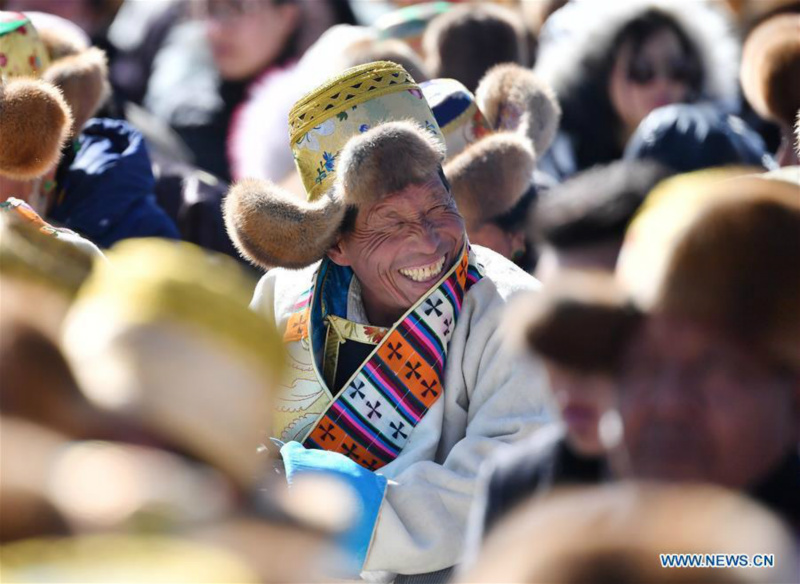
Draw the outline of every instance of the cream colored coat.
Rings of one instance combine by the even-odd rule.
[[[399,457],[378,471],[390,480],[378,518],[362,576],[370,580],[390,580],[396,574],[426,573],[454,565],[461,560],[464,533],[480,464],[496,449],[525,437],[552,419],[547,404],[545,375],[542,366],[509,349],[503,325],[504,312],[509,298],[513,293],[538,289],[538,282],[501,256],[485,248],[472,246],[486,276],[468,291],[450,343],[445,372],[443,397],[437,400],[411,434],[408,442]],[[275,322],[279,331],[285,330],[292,305],[310,285],[317,265],[298,271],[274,269],[261,279],[250,307]],[[308,376],[310,370],[295,362],[294,367],[297,382]]]

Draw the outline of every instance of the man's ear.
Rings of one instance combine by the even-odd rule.
[[[342,235],[340,234],[332,246],[327,250],[327,255],[335,264],[342,266],[351,266],[352,263],[346,250],[346,245],[344,244]]]

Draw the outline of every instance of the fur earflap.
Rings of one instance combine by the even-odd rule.
[[[747,99],[760,116],[777,122],[787,128],[791,128],[800,105],[800,14],[788,14],[781,16],[773,17],[757,27],[748,37],[744,49],[741,71],[742,87]]]
[[[18,180],[28,180],[41,176],[57,164],[60,157],[61,149],[70,131],[72,120],[70,109],[58,89],[44,82],[28,79],[17,79],[4,84],[0,83],[0,174]]]
[[[633,304],[623,289],[614,279],[612,274],[576,271],[563,273],[550,282],[538,293],[531,294],[519,311],[515,311],[515,319],[524,325],[524,339],[529,349],[568,368],[586,372],[600,372],[613,373],[618,369],[623,349],[643,319],[643,315]]]
[[[77,133],[98,110],[103,104],[110,94],[110,87],[108,81],[108,70],[106,54],[102,50],[95,48],[91,48],[85,51],[65,57],[54,62],[43,74],[43,79],[59,87],[72,110],[74,119],[73,133]]]
[[[321,259],[334,242],[345,215],[345,206],[330,193],[313,203],[307,203],[269,181],[246,179],[235,184],[230,190],[224,202],[224,216],[227,232],[240,253],[252,263],[265,269],[277,266],[294,269],[303,268]]]
[[[528,190],[531,182],[536,160],[531,142],[525,137],[512,132],[497,132],[478,141],[447,163],[444,170],[448,179],[459,210],[469,223],[482,222],[502,215],[511,209]]]
[[[483,77],[476,91],[476,102],[490,124],[495,130],[518,131],[527,135],[533,143],[537,156],[542,156],[554,139],[560,123],[561,109],[554,92],[551,87],[530,70],[515,64],[502,64],[494,67]]]
[[[350,139],[341,153],[337,173],[336,190],[347,205],[362,206],[379,199],[385,195],[399,191],[409,185],[423,182],[437,173],[444,158],[444,145],[432,134],[410,121],[384,123],[362,134]]]

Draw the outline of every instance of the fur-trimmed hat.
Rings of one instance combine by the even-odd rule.
[[[491,69],[481,81],[475,96],[463,85],[453,79],[441,79],[422,84],[422,89],[433,109],[448,144],[448,161],[444,169],[461,212],[471,226],[503,215],[515,207],[530,188],[537,157],[547,150],[557,131],[561,112],[552,90],[529,70],[515,64],[502,64]]]
[[[195,246],[155,239],[141,239],[122,242],[109,253],[109,262],[96,265],[65,320],[62,346],[84,393],[92,403],[105,410],[133,417],[164,440],[223,470],[237,485],[250,487],[255,483],[261,463],[254,448],[269,436],[270,393],[283,368],[283,349],[276,331],[264,320],[248,310],[248,299],[253,284],[234,260],[217,255],[213,258]]]
[[[642,314],[653,312],[679,315],[720,328],[761,350],[777,362],[800,372],[800,275],[796,260],[800,242],[800,199],[797,186],[787,182],[735,175],[736,171],[708,171],[677,177],[666,181],[653,192],[629,228],[618,265],[614,283],[623,293],[618,310],[604,311],[617,314],[620,323],[630,316],[631,305]],[[551,344],[546,339],[564,339],[552,329],[566,326],[554,310],[544,310],[533,320],[528,339],[537,351],[548,344],[543,353],[574,366],[578,356],[569,353],[569,343]],[[591,315],[608,302],[601,302],[590,290],[569,304]],[[582,347],[596,338],[597,353],[606,354],[607,334],[597,335],[587,329],[578,330],[573,333],[583,337]],[[614,370],[617,362],[610,358],[603,364],[585,362],[585,368]]]
[[[756,27],[748,37],[744,47],[741,69],[742,88],[748,101],[760,116],[778,123],[787,128],[791,128],[800,107],[800,14],[786,14],[771,18]]]
[[[32,79],[12,79],[5,82],[0,78],[0,175],[17,180],[29,180],[43,175],[57,164],[61,154],[61,149],[69,134],[72,124],[71,112],[60,91],[49,83]]]
[[[5,57],[0,62],[0,75],[6,79],[18,77],[37,77],[60,88],[72,112],[73,117],[72,134],[77,133],[102,105],[110,93],[106,55],[102,50],[88,46],[83,39],[73,34],[67,26],[60,26],[56,17],[49,15],[37,29],[28,17],[20,13],[0,11],[0,52]]]
[[[307,203],[267,180],[243,180],[232,187],[225,201],[224,214],[228,233],[242,255],[263,268],[275,267],[300,268],[320,260],[335,241],[349,207],[358,208],[411,184],[422,181],[438,171],[444,156],[444,142],[435,119],[418,86],[403,68],[391,62],[376,62],[349,69],[300,100],[290,114],[290,138],[296,164],[308,198]]]

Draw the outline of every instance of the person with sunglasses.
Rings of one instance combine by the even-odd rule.
[[[606,164],[621,157],[628,140],[645,117],[653,110],[670,104],[709,101],[722,105],[730,101],[732,105],[737,95],[738,47],[724,16],[718,9],[697,3],[681,4],[680,8],[658,0],[636,0],[632,2],[597,5],[591,2],[571,3],[555,13],[545,25],[540,37],[540,57],[534,70],[555,89],[563,111],[561,130],[552,148],[539,162],[539,168],[561,180],[597,164]]]

